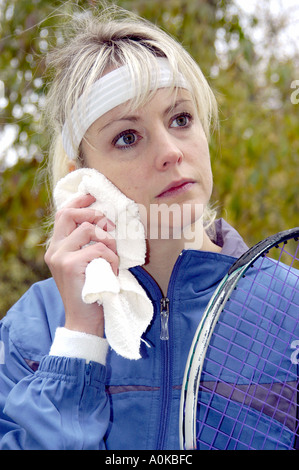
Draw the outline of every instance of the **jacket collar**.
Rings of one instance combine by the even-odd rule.
[[[214,243],[222,248],[221,254],[238,258],[249,249],[248,248],[243,239],[237,231],[222,218],[216,220],[212,229],[208,231],[208,234]]]

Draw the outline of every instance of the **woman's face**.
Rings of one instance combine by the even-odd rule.
[[[151,100],[146,105],[134,112],[130,112],[126,103],[111,110],[94,122],[88,130],[82,143],[82,148],[87,166],[95,169],[102,173],[128,197],[141,205],[148,215],[152,206],[171,205],[175,204],[181,207],[188,204],[195,215],[195,206],[205,206],[209,201],[212,190],[212,177],[208,144],[191,95],[187,90],[181,89],[177,94],[171,93],[169,89],[159,89]]]

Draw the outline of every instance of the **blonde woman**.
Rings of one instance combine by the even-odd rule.
[[[130,272],[146,294],[152,308],[152,316],[141,338],[139,360],[123,357],[109,345],[105,323],[105,309],[99,302],[87,303],[81,298],[87,267],[95,259],[105,259],[117,279],[120,267],[117,241],[113,235],[114,222],[93,206],[95,196],[83,194],[70,201],[57,211],[54,226],[45,257],[53,277],[33,286],[8,313],[1,324],[1,340],[5,354],[0,370],[0,440],[2,449],[179,449],[179,400],[185,362],[196,326],[215,288],[236,258],[247,249],[238,233],[222,220],[216,220],[209,206],[212,189],[212,177],[208,142],[211,128],[217,124],[217,107],[213,93],[198,66],[180,44],[153,25],[128,13],[114,16],[110,12],[97,16],[88,14],[76,16],[68,41],[49,56],[48,63],[55,73],[48,97],[46,116],[52,138],[49,168],[53,190],[61,179],[81,169],[94,169],[114,185],[120,192],[143,209],[146,238],[146,256],[143,265],[131,268]],[[181,215],[188,208],[188,226],[201,232],[193,232],[193,246],[186,250],[190,234],[170,217],[168,223],[168,237],[152,235],[153,218],[149,216],[153,207],[168,209],[174,205]]]

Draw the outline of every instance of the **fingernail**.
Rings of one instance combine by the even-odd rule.
[[[107,220],[106,229],[107,231],[111,231],[115,229],[116,227],[116,225],[112,222],[113,221]]]

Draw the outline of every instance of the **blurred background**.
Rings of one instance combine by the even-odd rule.
[[[129,0],[113,2],[154,22],[178,39],[198,62],[217,96],[220,110],[220,132],[212,136],[211,153],[214,176],[213,202],[218,209],[219,216],[223,217],[237,229],[249,246],[272,233],[299,225],[299,199],[298,195],[299,173],[299,2],[290,0],[162,0]],[[49,197],[44,178],[44,168],[47,157],[47,137],[43,131],[41,117],[48,78],[45,71],[45,55],[51,47],[63,42],[63,21],[62,8],[70,13],[73,2],[49,0],[0,0],[0,271],[0,318],[32,283],[50,276],[44,260],[46,233],[45,222],[49,216]],[[98,8],[99,1],[86,0],[74,2],[81,7]]]

